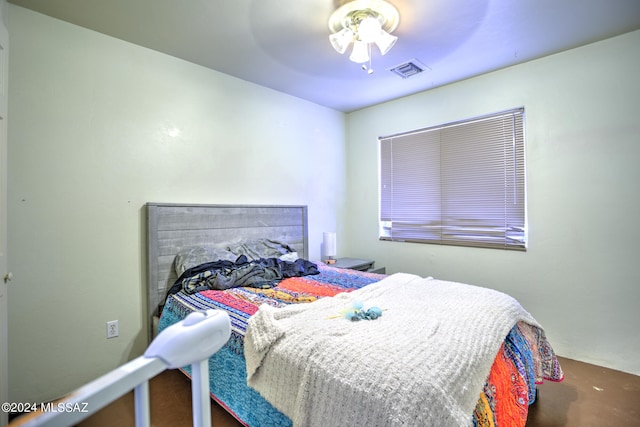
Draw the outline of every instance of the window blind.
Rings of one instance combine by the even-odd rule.
[[[524,108],[391,136],[379,138],[380,174],[380,239],[524,250],[526,246],[524,128]]]

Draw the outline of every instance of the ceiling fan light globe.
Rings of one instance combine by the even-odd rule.
[[[358,39],[366,43],[370,43],[374,42],[380,35],[382,30],[380,22],[375,18],[369,16],[361,21],[358,26]]]
[[[368,44],[358,39],[354,44],[352,52],[349,58],[352,61],[358,63],[363,63],[369,61]]]
[[[395,44],[398,39],[398,37],[392,35],[384,31],[381,31],[380,35],[375,41],[375,42],[379,49],[382,55],[385,55]]]
[[[349,45],[353,41],[354,33],[350,29],[345,28],[340,31],[329,36],[330,42],[334,49],[341,54],[345,53]]]

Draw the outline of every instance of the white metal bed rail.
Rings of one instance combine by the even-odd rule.
[[[230,336],[230,321],[226,312],[217,310],[195,311],[183,320],[165,329],[153,341],[143,355],[83,386],[59,401],[39,405],[37,416],[26,419],[24,423],[16,420],[21,427],[40,427],[71,426],[76,424],[128,392],[134,389],[135,415],[136,427],[150,427],[149,390],[148,381],[166,369],[174,369],[192,365],[192,392],[193,426],[200,427],[211,427],[211,406],[209,390],[209,380],[208,359],[226,343]]]

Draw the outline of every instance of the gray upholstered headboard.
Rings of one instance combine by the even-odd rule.
[[[167,292],[177,278],[174,268],[174,258],[181,249],[196,246],[215,245],[240,239],[249,239],[266,238],[286,242],[296,250],[301,258],[308,258],[307,206],[259,205],[212,205],[147,203],[147,257],[148,305],[149,337],[153,336],[153,317],[158,315],[158,306],[163,303]]]

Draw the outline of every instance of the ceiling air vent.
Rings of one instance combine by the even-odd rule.
[[[430,68],[415,59],[412,59],[403,63],[390,68],[388,70],[399,76],[404,79],[414,76],[425,71],[430,71]]]

